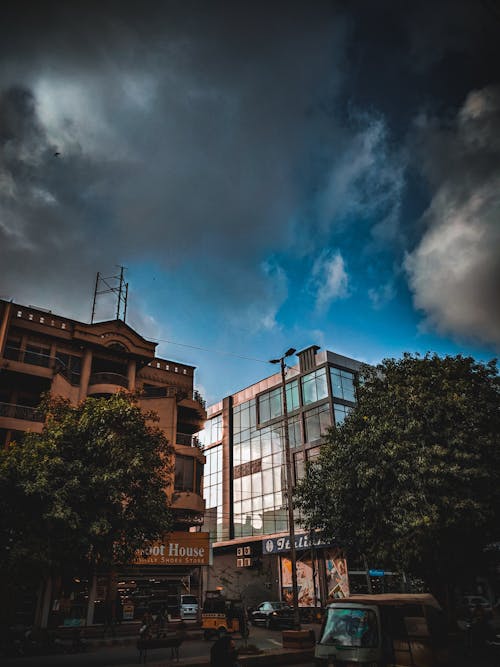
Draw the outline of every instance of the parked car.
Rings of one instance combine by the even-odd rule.
[[[261,624],[268,628],[273,629],[287,627],[293,627],[293,609],[287,603],[279,601],[265,601],[258,606],[251,614],[250,620],[253,625],[257,625]]]
[[[186,594],[187,595],[181,595],[180,604],[180,617],[182,620],[189,619],[197,619],[198,611],[198,601],[195,596]]]

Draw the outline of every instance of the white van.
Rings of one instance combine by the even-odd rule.
[[[197,619],[198,613],[198,601],[195,596],[186,594],[187,595],[181,595],[180,604],[180,617],[182,620],[189,619]]]

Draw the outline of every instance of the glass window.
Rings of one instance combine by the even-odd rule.
[[[241,450],[241,463],[243,463],[247,462],[251,460],[251,454],[250,441],[244,441],[246,442],[242,442],[240,446]]]
[[[263,496],[263,508],[265,509],[269,509],[273,507],[274,505],[274,495],[271,493]],[[264,485],[265,490],[270,488],[264,484]],[[271,485],[272,483],[272,477],[271,479]]]
[[[294,380],[286,384],[286,389],[287,407],[288,411],[292,411],[298,409],[300,406],[299,392],[298,381]]]
[[[180,455],[176,455],[175,460],[175,479],[174,486],[176,490],[183,491],[188,491],[192,492],[194,489],[194,458]]]
[[[331,418],[328,404],[323,404],[304,413],[305,433],[306,442],[313,442],[321,438],[322,436],[331,425]]]
[[[269,429],[263,429],[260,434],[262,453],[263,457],[271,454],[272,450],[271,441],[271,437]]]
[[[351,407],[339,404],[334,404],[335,422],[336,424],[341,425],[344,421],[346,417],[350,412],[352,408]]]
[[[280,386],[279,388],[272,390],[269,395],[271,419],[281,416],[282,412],[282,391]]]
[[[235,501],[239,501],[242,500],[242,485],[241,478],[234,480],[233,484],[234,498]]]
[[[205,422],[205,429],[199,433],[199,438],[204,446],[207,446],[213,443],[219,442],[222,438],[222,415],[218,415],[211,419],[210,419]]]
[[[294,474],[295,484],[304,477],[305,471],[305,458],[303,452],[298,452],[293,455],[294,469]]]
[[[302,392],[304,405],[310,404],[328,397],[328,389],[327,385],[326,372],[324,368],[322,368],[302,377],[301,381],[302,385]]]
[[[348,647],[375,647],[378,643],[378,625],[375,613],[371,610],[366,610],[351,608],[341,608],[333,609],[331,608],[327,610],[327,617],[323,627],[323,633],[320,639],[320,644],[341,646]]]
[[[334,397],[343,399],[347,401],[356,402],[354,383],[354,373],[342,370],[332,367],[330,369],[333,395]]]
[[[302,443],[301,431],[300,426],[300,416],[296,414],[296,416],[289,418],[289,439],[291,448],[299,447]]]
[[[259,422],[262,423],[281,416],[282,412],[282,390],[280,386],[258,397],[259,407]]]

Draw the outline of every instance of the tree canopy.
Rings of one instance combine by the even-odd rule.
[[[406,354],[400,360],[386,359],[378,367],[364,367],[359,385],[357,406],[340,427],[330,429],[317,462],[309,465],[305,477],[296,487],[295,504],[300,510],[304,527],[321,531],[325,537],[336,540],[346,549],[348,557],[366,557],[372,567],[393,567],[423,578],[432,589],[436,583],[454,583],[479,565],[485,545],[500,537],[500,428],[500,385],[495,362],[480,363],[471,358],[430,355],[423,357]]]
[[[47,416],[42,433],[27,433],[24,438],[0,452],[0,546],[4,573],[20,567],[25,571],[31,567],[38,575],[51,570],[62,572],[88,564],[104,565],[130,561],[136,551],[148,541],[155,539],[170,528],[171,516],[165,491],[171,482],[170,446],[161,430],[152,424],[155,415],[143,413],[131,395],[120,393],[107,398],[88,398],[75,407],[61,399],[48,398],[43,406]]]

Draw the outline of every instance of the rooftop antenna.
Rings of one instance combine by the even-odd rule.
[[[117,295],[116,316],[116,320],[122,319],[124,323],[126,320],[128,293],[129,284],[124,282],[124,271],[126,267],[119,266],[120,272],[119,274],[107,277],[104,277],[97,271],[94,293],[91,320],[91,324],[94,324],[97,296],[108,293],[113,293]]]

